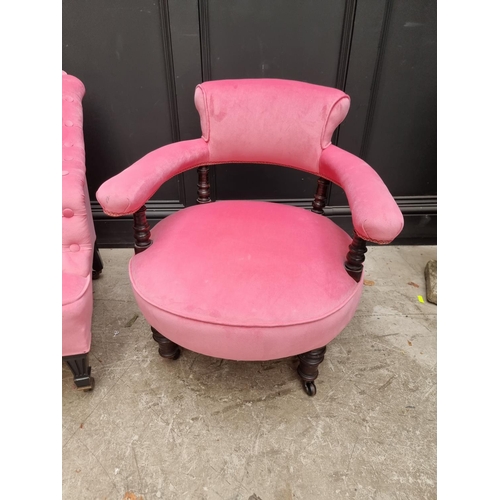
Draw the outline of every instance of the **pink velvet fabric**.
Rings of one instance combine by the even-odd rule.
[[[67,356],[87,353],[90,349],[91,341],[91,321],[93,306],[93,297],[91,279],[90,274],[86,278],[76,275],[63,273],[62,284],[63,297],[62,316],[62,329],[63,333],[62,340],[62,355]]]
[[[251,360],[273,359],[300,353],[324,345],[337,335],[353,315],[360,297],[362,286],[347,275],[344,268],[344,261],[351,238],[328,219],[296,207],[255,201],[223,201],[187,208],[158,223],[152,231],[153,245],[146,251],[136,255],[130,261],[129,270],[135,296],[146,319],[159,331],[178,344],[201,353],[230,359]]]
[[[93,249],[95,234],[92,218],[87,184],[85,176],[85,152],[84,148],[82,100],[85,93],[84,85],[79,79],[63,72],[62,79],[62,355],[67,356],[89,352],[91,340],[92,292],[91,280]]]
[[[209,147],[209,163],[230,162],[258,162],[279,164],[293,167],[314,173],[319,173],[319,160],[322,150],[329,145],[334,129],[344,120],[349,108],[349,97],[340,90],[296,81],[273,79],[240,79],[211,81],[198,85],[195,92],[195,104],[200,115],[202,134]]]
[[[333,145],[331,145],[323,151],[320,162],[320,175],[343,188],[347,196],[352,215],[353,225],[356,232],[363,239],[381,244],[390,243],[401,232],[404,223],[402,214],[394,199],[386,186],[377,173],[365,162],[356,156]]]
[[[203,139],[195,139],[167,145],[151,152],[117,175],[103,183],[96,193],[96,197],[106,213],[113,216],[132,214],[148,201],[163,183],[182,172],[208,162],[208,147]]]
[[[165,333],[171,340],[185,348],[204,355],[240,361],[262,361],[282,358],[295,355],[325,346],[339,334],[348,324],[354,315],[362,292],[360,285],[351,300],[342,307],[328,316],[308,323],[275,327],[248,327],[230,326],[198,321],[172,314],[165,310],[153,306],[136,293],[135,296],[137,303],[147,322],[161,332]]]

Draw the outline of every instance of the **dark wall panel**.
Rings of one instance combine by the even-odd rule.
[[[289,199],[295,202],[301,199],[312,200],[317,185],[317,176],[280,166],[268,165],[226,164],[217,167],[217,193],[218,199]]]
[[[371,90],[378,60],[380,56],[380,41],[382,29],[384,22],[384,15],[386,0],[357,0],[355,18],[349,55],[347,76],[344,90],[352,98],[349,113],[339,129],[338,145],[353,154],[360,155],[366,119],[372,96]]]
[[[340,46],[345,1],[341,0],[276,0],[272,2],[265,0],[238,0],[230,2],[223,0],[208,1],[211,79],[238,78],[284,78],[331,86],[335,84]]]
[[[436,138],[437,132],[436,105],[436,9],[435,2],[430,0],[421,0],[409,2],[394,2],[382,58],[376,101],[373,112],[373,120],[367,135],[364,156],[388,182],[388,187],[395,193],[406,196],[425,194],[436,195]]]
[[[204,78],[213,80],[231,78],[279,78],[303,81],[320,85],[335,86],[339,61],[345,5],[344,0],[278,0],[271,2],[267,0],[238,0],[230,2],[224,0],[202,1],[201,29],[206,41],[204,55]],[[216,170],[217,199],[230,199],[235,197],[256,199],[283,198],[291,199],[312,198],[316,184],[316,176],[284,168],[242,164],[218,166]]]
[[[194,96],[195,86],[202,82],[198,0],[168,0],[168,8],[171,34],[172,60],[175,77],[175,87],[177,102],[179,126],[179,140],[185,140],[201,137],[201,130],[198,113],[194,105]]]
[[[115,175],[153,149],[173,141],[163,41],[162,25],[157,0],[62,0],[63,23],[62,46],[63,69],[82,80],[86,88],[86,95],[83,102],[87,173],[91,199],[95,200],[95,192],[102,182]],[[155,197],[156,199],[179,200],[179,181],[175,179],[163,187]]]
[[[387,1],[362,2],[358,4],[357,16],[362,16],[356,24],[346,92],[351,95],[355,108],[341,129],[339,145],[364,158],[382,177],[395,196],[436,196],[436,137],[437,133],[436,80],[436,4],[430,0],[412,0],[403,2]],[[373,42],[378,35],[378,54],[373,58]],[[362,61],[374,61],[374,65],[363,66]],[[370,80],[369,93],[366,87]]]

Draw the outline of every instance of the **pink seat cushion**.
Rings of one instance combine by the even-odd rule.
[[[161,221],[152,231],[153,246],[131,259],[129,269],[134,292],[144,316],[162,334],[176,343],[200,353],[228,359],[252,360],[281,358],[323,346],[336,336],[352,317],[360,297],[361,287],[344,270],[344,261],[352,238],[328,219],[296,207],[256,201],[223,201],[187,208]]]

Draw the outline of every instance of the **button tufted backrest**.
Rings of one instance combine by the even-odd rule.
[[[197,86],[195,93],[195,104],[200,116],[203,138],[208,144],[210,163],[237,162],[271,163],[289,166],[315,173],[319,173],[319,159],[322,152],[330,143],[334,130],[344,119],[349,109],[350,98],[340,90],[296,81],[272,79],[211,80]]]
[[[85,94],[85,88],[82,82],[75,77],[67,74],[63,71],[62,82],[62,150],[63,170],[70,170],[75,168],[85,171],[85,157],[83,127],[83,119],[82,100]]]
[[[85,173],[86,172],[83,127],[83,115],[82,102],[85,92],[85,88],[82,82],[75,77],[63,72],[62,77],[62,228],[63,272],[87,276],[91,270],[91,257],[81,255],[92,253],[95,234],[91,212],[90,202]]]

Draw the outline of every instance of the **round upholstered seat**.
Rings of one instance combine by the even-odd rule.
[[[345,272],[344,261],[352,238],[328,219],[300,208],[272,203],[251,201],[220,201],[186,208],[159,222],[151,231],[152,247],[130,259],[129,269],[132,286],[139,306],[147,321],[164,336],[181,346],[202,354],[232,360],[263,360],[283,358],[325,346],[345,327],[354,314],[362,292],[362,280],[358,283]]]

